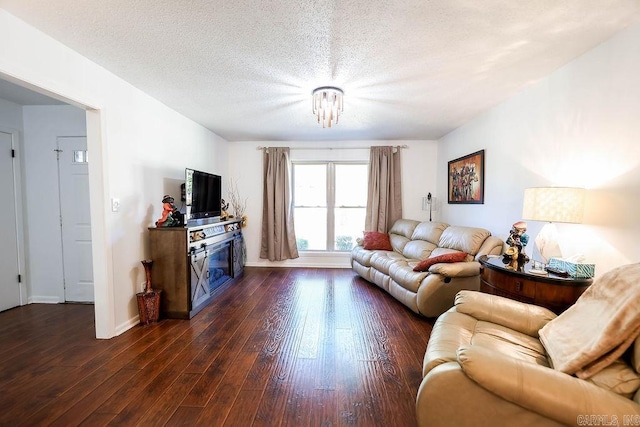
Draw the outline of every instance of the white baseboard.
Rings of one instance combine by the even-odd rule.
[[[36,303],[53,304],[57,304],[62,302],[59,297],[43,296],[32,296],[28,298],[28,304]]]
[[[140,323],[139,316],[140,315],[136,315],[136,316],[123,323],[122,323],[115,328],[115,336],[117,336],[125,332]]]
[[[280,261],[271,261],[260,259],[247,262],[245,266],[252,267],[293,267],[316,268],[351,268],[350,261],[351,257],[349,252],[321,252],[308,251],[301,252],[299,258],[290,260]]]
[[[334,264],[305,262],[291,263],[293,262],[272,262],[267,261],[263,262],[249,262],[245,265],[248,267],[271,267],[292,268],[296,267],[305,268],[336,268],[349,269],[352,267],[349,265],[345,265],[342,263],[338,264]]]

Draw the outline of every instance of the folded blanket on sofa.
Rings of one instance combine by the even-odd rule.
[[[555,369],[570,374],[575,374],[580,378],[588,378],[618,359],[640,334],[640,262],[617,268],[605,274],[586,290],[576,303],[559,316],[548,323],[539,331],[540,339],[544,346]]]

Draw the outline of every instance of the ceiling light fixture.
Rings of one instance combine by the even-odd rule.
[[[312,96],[312,109],[313,113],[317,118],[318,124],[322,123],[323,128],[326,127],[332,127],[332,123],[338,124],[339,115],[343,112],[343,98],[344,92],[339,88],[331,86],[324,86],[313,89]]]

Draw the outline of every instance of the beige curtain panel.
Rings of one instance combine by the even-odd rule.
[[[370,231],[386,232],[395,221],[402,218],[401,172],[400,147],[382,146],[371,147],[370,158],[368,191],[365,230]]]
[[[264,174],[263,195],[262,236],[260,258],[276,261],[299,258],[294,228],[293,211],[291,196],[291,183],[290,176],[291,164],[288,146],[263,148],[263,170]]]

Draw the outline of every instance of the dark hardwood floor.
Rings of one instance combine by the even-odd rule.
[[[85,426],[113,425],[306,426],[354,425],[415,426],[414,400],[421,380],[421,363],[433,323],[414,314],[383,291],[346,269],[245,268],[245,274],[221,290],[214,301],[190,321],[166,319],[150,326],[138,326],[111,340],[95,340],[92,305],[29,305],[0,313],[0,426],[28,425]]]

